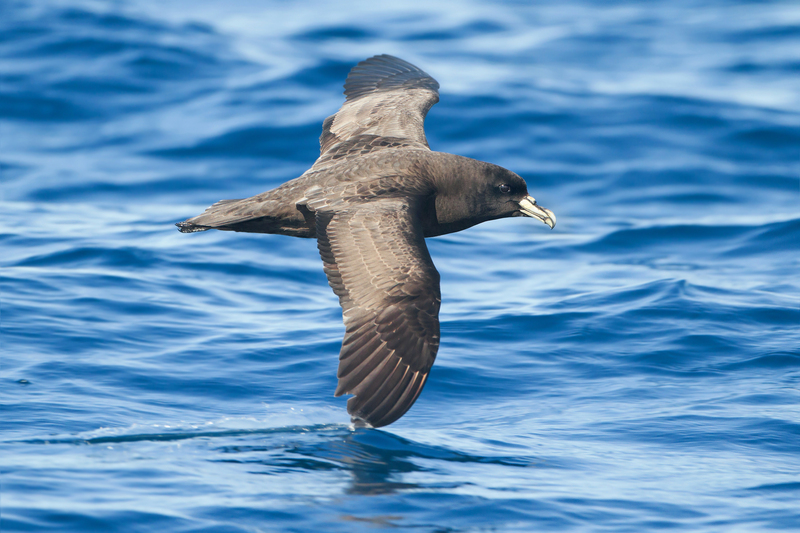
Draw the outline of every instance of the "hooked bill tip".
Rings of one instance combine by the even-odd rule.
[[[542,221],[550,227],[550,229],[553,229],[556,224],[556,217],[554,213],[550,210],[545,208],[543,208],[543,212],[544,210],[548,215],[548,217]]]
[[[538,206],[534,197],[528,196],[519,201],[520,211],[523,215],[538,219],[553,229],[556,223],[556,216],[551,210]]]

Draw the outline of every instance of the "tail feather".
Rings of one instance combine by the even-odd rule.
[[[181,233],[192,233],[215,229],[225,231],[280,234],[306,238],[315,238],[315,221],[312,213],[299,210],[294,201],[288,200],[282,202],[260,196],[239,200],[222,200],[212,205],[201,214],[176,224]]]
[[[178,227],[180,232],[185,233],[190,233],[206,231],[213,228],[200,226],[191,223],[187,221],[183,222],[179,222],[174,225]]]
[[[181,233],[191,233],[205,231],[212,229],[227,229],[227,227],[247,219],[252,218],[251,216],[243,216],[237,213],[232,213],[230,209],[224,209],[230,204],[243,201],[239,199],[220,200],[209,207],[201,214],[181,222],[175,224]]]

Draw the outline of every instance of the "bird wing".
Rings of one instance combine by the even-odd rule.
[[[348,156],[356,156],[387,148],[430,149],[424,133],[424,119],[430,108],[439,101],[438,82],[416,66],[401,59],[388,55],[378,55],[358,63],[350,72],[344,85],[346,100],[338,112],[324,120],[320,143],[320,156],[311,169],[321,168]]]
[[[439,346],[439,311],[441,300],[438,274],[427,250],[421,224],[410,199],[392,198],[361,203],[350,203],[337,209],[316,205],[316,223],[318,246],[329,283],[339,298],[346,330],[339,358],[337,395],[355,394],[347,403],[348,413],[376,427],[388,425],[402,416],[416,400],[425,383]]]

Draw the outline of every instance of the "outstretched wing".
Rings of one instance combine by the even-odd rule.
[[[430,108],[439,101],[438,83],[421,69],[401,59],[388,55],[379,55],[360,62],[350,72],[344,86],[346,101],[337,113],[327,118],[323,124],[323,131],[320,138],[321,154],[313,168],[320,168],[349,155],[359,155],[387,148],[429,149],[424,132],[424,119]]]
[[[318,246],[329,283],[339,298],[346,330],[339,358],[337,395],[355,394],[347,403],[348,413],[376,427],[388,425],[402,416],[416,400],[425,383],[439,346],[439,325],[438,314],[441,300],[438,274],[429,255],[418,218],[413,215],[413,207],[408,199],[385,199],[362,204],[350,204],[339,210],[318,209],[316,213]]]

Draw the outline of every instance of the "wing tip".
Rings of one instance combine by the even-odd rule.
[[[409,374],[410,380],[401,379],[400,383],[385,395],[377,398],[371,395],[367,398],[361,398],[357,395],[349,399],[347,403],[347,409],[352,418],[361,420],[374,428],[384,427],[395,422],[406,414],[416,402],[422,391],[427,381],[428,373],[419,371]],[[385,392],[384,387],[380,387],[377,393]]]
[[[346,100],[351,101],[371,93],[392,90],[400,88],[415,89],[428,89],[435,93],[438,101],[439,83],[420,68],[402,59],[388,54],[379,54],[366,59],[355,65],[349,73],[344,85]]]

